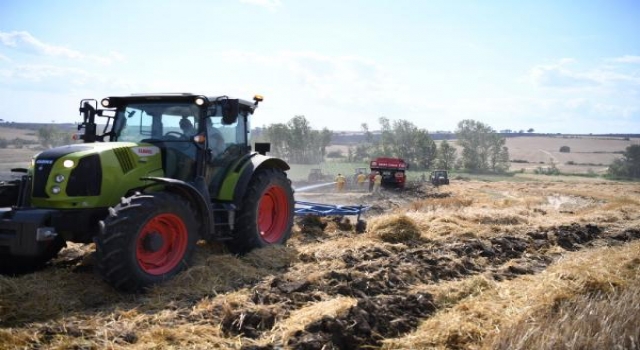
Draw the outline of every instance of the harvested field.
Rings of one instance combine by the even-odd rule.
[[[633,145],[640,144],[640,139],[611,136],[569,135],[537,135],[535,136],[513,136],[505,138],[509,153],[509,157],[512,162],[509,170],[516,171],[523,169],[528,173],[532,173],[539,167],[550,167],[553,163],[562,173],[577,174],[584,174],[589,173],[604,174],[611,163],[616,159],[620,158],[627,147]],[[332,145],[327,148],[327,152],[340,151],[345,156],[348,152],[348,145]],[[455,139],[448,141],[450,145],[457,149],[457,155],[461,156],[462,148],[458,146]],[[338,172],[325,165],[323,171],[334,174]],[[559,151],[562,146],[570,147],[570,152],[564,153]],[[354,169],[348,168],[347,174],[351,173]],[[442,141],[436,141],[437,145]]]
[[[93,273],[92,245],[71,245],[45,270],[16,278],[0,277],[0,348],[77,349],[150,349],[155,348],[218,349],[422,349],[639,348],[640,332],[637,326],[637,291],[640,284],[640,188],[638,184],[588,179],[569,182],[514,181],[510,182],[455,181],[438,189],[417,183],[404,192],[384,192],[380,197],[364,193],[334,193],[327,189],[296,193],[296,199],[339,204],[364,204],[372,207],[366,216],[368,231],[359,235],[345,219],[300,217],[287,247],[270,247],[239,257],[228,254],[220,245],[200,244],[193,267],[167,283],[154,288],[144,295],[117,294]]]
[[[599,174],[605,173],[609,164],[621,157],[621,153],[630,145],[638,144],[639,140],[612,137],[568,136],[533,136],[529,137],[511,137],[506,139],[506,145],[509,149],[511,160],[524,160],[528,162],[523,164],[513,163],[511,171],[523,168],[531,171],[539,166],[548,166],[554,163],[560,171],[568,173],[586,173],[590,171]],[[566,153],[559,151],[562,146],[570,147],[570,152]]]

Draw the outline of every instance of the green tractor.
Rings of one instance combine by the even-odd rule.
[[[283,160],[267,156],[271,144],[258,142],[251,151],[249,118],[263,98],[255,95],[254,101],[189,94],[155,94],[104,98],[99,109],[97,100],[82,100],[80,106],[83,122],[77,129],[85,131],[79,138],[82,142],[46,150],[36,155],[28,169],[11,169],[19,176],[0,185],[0,273],[12,275],[31,272],[41,268],[65,246],[67,241],[81,243],[96,243],[96,269],[105,281],[121,291],[138,291],[171,278],[188,266],[198,240],[222,241],[232,253],[241,254],[266,246],[285,243],[291,235],[295,205],[291,183],[285,172],[290,167]],[[104,127],[96,125],[96,117],[105,118]]]

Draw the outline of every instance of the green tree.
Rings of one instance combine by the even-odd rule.
[[[14,138],[13,143],[15,148],[20,149],[22,149],[23,148],[25,144],[25,140],[20,138]]]
[[[508,149],[505,145],[507,141],[503,138],[498,136],[490,140],[492,143],[490,150],[489,162],[490,166],[490,170],[495,173],[501,173],[506,171],[509,167],[509,154]]]
[[[468,119],[459,122],[456,132],[458,143],[462,148],[462,157],[461,161],[462,167],[472,172],[501,171],[508,168],[508,150],[504,145],[504,138],[498,134],[489,126],[477,121]]]
[[[272,124],[267,127],[265,131],[265,137],[271,144],[271,153],[275,156],[281,158],[288,158],[287,140],[288,136],[288,129],[286,125],[281,123],[276,124]]]
[[[57,132],[57,128],[51,125],[47,125],[38,129],[38,133],[37,136],[40,143],[43,147],[48,148],[56,146]]]
[[[367,145],[361,144],[357,145],[356,145],[353,156],[353,161],[363,161],[369,158],[370,157],[369,153],[369,149]]]
[[[420,129],[412,123],[406,120],[391,121],[385,117],[381,117],[379,121],[381,125],[381,133],[380,140],[374,141],[368,153],[371,157],[379,156],[403,158],[407,162],[417,168],[421,168],[425,169],[431,167],[436,157],[437,147],[426,130]]]
[[[391,126],[390,120],[385,117],[380,117],[379,121],[381,128],[381,136],[377,146],[377,153],[382,156],[393,156],[395,152],[394,147],[395,140]]]
[[[455,164],[456,154],[456,149],[447,142],[447,140],[443,140],[440,144],[437,154],[437,168],[445,170],[451,170]]]
[[[333,134],[330,130],[325,127],[320,133],[320,145],[321,149],[320,149],[322,157],[323,159],[326,154],[326,148],[330,145],[333,135]]]
[[[368,123],[362,123],[361,128],[364,135],[364,141],[356,145],[353,151],[353,156],[351,161],[364,161],[370,159],[370,152],[374,152],[373,145],[373,134],[369,130]]]
[[[373,142],[373,135],[369,130],[368,124],[366,123],[362,123],[361,126],[361,130],[362,128],[365,138],[365,142],[369,144],[372,144]]]
[[[267,127],[265,134],[266,138],[272,145],[272,153],[276,156],[287,160],[293,163],[304,164],[310,164],[322,162],[326,154],[326,147],[330,144],[333,133],[325,128],[321,131],[313,130],[308,121],[303,115],[297,115],[286,124],[273,124]]]
[[[290,160],[294,163],[298,163],[302,164],[306,163],[307,153],[309,151],[308,144],[311,139],[312,130],[307,119],[302,115],[297,115],[287,123],[289,134],[289,145],[288,145],[290,156]]]
[[[614,160],[614,162],[610,165],[608,170],[609,174],[616,176],[620,176],[634,178],[640,178],[640,145],[631,145],[626,148],[624,154],[623,152],[622,158]]]
[[[414,146],[416,153],[409,158],[409,162],[412,164],[416,164],[418,169],[429,169],[433,167],[435,163],[437,156],[437,146],[428,134],[428,130],[421,129],[415,130],[414,137]]]

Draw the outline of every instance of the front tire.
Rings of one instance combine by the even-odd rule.
[[[243,198],[235,223],[234,238],[225,243],[230,251],[236,254],[244,254],[254,249],[276,244],[285,244],[290,236],[293,223],[294,209],[293,191],[290,182],[282,170],[273,168],[259,169],[254,173]]]
[[[188,202],[180,196],[167,193],[156,193],[152,194],[138,194],[122,200],[120,204],[110,210],[110,214],[101,224],[101,230],[95,240],[96,244],[97,269],[102,278],[118,290],[130,292],[136,292],[170,279],[189,265],[198,237],[198,227]]]

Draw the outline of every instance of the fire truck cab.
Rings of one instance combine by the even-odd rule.
[[[370,167],[371,171],[370,176],[370,181],[373,182],[377,171],[382,177],[382,181],[381,186],[384,188],[391,188],[404,189],[406,178],[405,170],[410,166],[401,158],[394,158],[380,157],[370,161]]]

